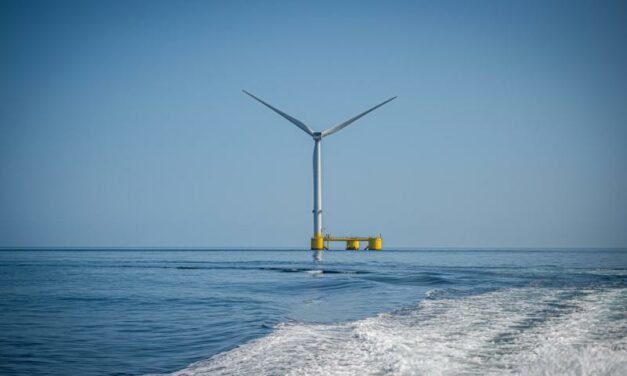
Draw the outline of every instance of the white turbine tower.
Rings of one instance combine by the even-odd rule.
[[[314,225],[314,233],[311,243],[312,250],[322,250],[324,239],[322,235],[322,192],[321,177],[322,173],[321,158],[321,142],[324,137],[334,134],[362,117],[396,98],[396,96],[391,98],[344,122],[320,132],[315,131],[301,121],[291,116],[276,108],[243,89],[243,92],[266,106],[298,127],[313,138],[314,142],[313,163],[314,203],[313,207]],[[330,240],[346,240],[347,244],[352,239],[358,238],[338,238]],[[379,240],[379,250],[381,242],[380,237]],[[359,243],[357,239],[357,248]]]

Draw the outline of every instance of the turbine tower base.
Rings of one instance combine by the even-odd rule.
[[[325,249],[324,244],[324,239],[321,234],[317,233],[319,234],[315,234],[315,236],[311,238],[311,250],[323,250]]]

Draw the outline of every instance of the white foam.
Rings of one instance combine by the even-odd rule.
[[[193,365],[172,375],[457,375],[461,374],[484,375],[520,374],[525,375],[627,375],[627,324],[624,311],[627,300],[627,290],[583,291],[530,288],[502,290],[458,299],[425,300],[414,308],[343,324],[281,324],[270,335]]]

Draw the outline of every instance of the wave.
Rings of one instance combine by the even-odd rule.
[[[235,266],[176,266],[175,269],[186,270],[249,270],[270,271],[288,273],[297,273],[320,274],[368,274],[368,272],[359,270],[343,270],[320,268],[285,267],[257,267]]]
[[[276,326],[271,334],[189,366],[171,375],[178,376],[229,375],[453,375],[463,374],[484,375],[626,375],[627,371],[627,289],[554,289],[527,287],[496,290],[477,295],[434,299],[434,292],[415,306],[351,322],[336,324],[283,323]]]
[[[166,264],[158,264],[150,263],[144,264],[140,263],[126,264],[117,264],[119,263],[107,264],[98,263],[90,264],[82,263],[78,264],[62,263],[47,264],[27,263],[12,264],[11,267],[33,267],[48,266],[70,268],[99,268],[116,269],[120,268],[143,269],[166,269],[189,270],[240,270],[263,271],[290,273],[329,274],[369,274],[370,272],[362,270],[346,269],[313,268],[309,267],[294,267],[292,266],[278,267],[247,265],[241,265],[242,263],[234,265],[225,265],[222,263],[198,262],[184,261],[186,262],[169,262]],[[186,265],[176,265],[182,263]]]
[[[451,281],[445,278],[436,275],[432,275],[428,273],[417,273],[419,274],[402,276],[384,275],[382,274],[363,278],[376,282],[387,283],[397,285],[415,285],[419,286],[432,285],[442,285],[451,284]]]

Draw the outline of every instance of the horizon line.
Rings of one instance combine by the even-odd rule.
[[[246,246],[135,246],[0,246],[0,251],[8,251],[15,250],[19,251],[40,250],[58,251],[69,250],[118,250],[122,251],[126,250],[131,251],[144,250],[167,251],[269,251],[275,250],[278,251],[312,251],[306,247],[284,246],[277,247],[269,246],[256,247]],[[463,246],[391,246],[383,249],[382,252],[389,251],[538,251],[577,250],[581,251],[600,250],[627,250],[627,246],[531,246],[527,247],[497,246]],[[335,248],[326,251],[346,251],[341,248]]]

